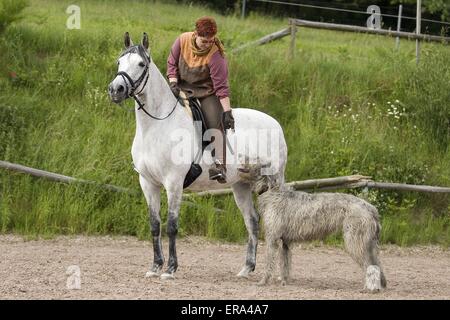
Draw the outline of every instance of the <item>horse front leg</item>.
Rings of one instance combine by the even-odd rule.
[[[153,265],[150,270],[146,273],[146,277],[158,277],[164,263],[164,258],[162,250],[161,241],[160,224],[161,226],[160,211],[160,187],[147,181],[140,175],[139,181],[148,205],[149,217],[150,228],[152,236],[153,244],[153,248],[154,256]]]
[[[254,207],[252,196],[251,186],[245,183],[237,182],[232,187],[235,201],[243,216],[248,233],[248,238],[247,251],[245,265],[237,275],[238,277],[245,278],[249,277],[249,273],[254,271],[256,263],[256,257],[258,241],[259,221],[259,216]]]
[[[178,231],[178,220],[180,207],[182,198],[182,194],[183,190],[182,185],[177,185],[166,188],[167,192],[168,200],[168,211],[167,230],[167,234],[169,238],[169,259],[167,269],[161,276],[161,279],[166,280],[174,279],[174,274],[176,271],[178,266],[176,248],[176,238]]]

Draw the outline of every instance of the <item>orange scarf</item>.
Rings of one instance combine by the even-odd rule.
[[[212,47],[212,46],[208,48],[204,49],[199,49],[196,44],[196,36],[194,32],[191,39],[191,43],[192,49],[194,54],[198,56],[203,56],[207,55],[210,51]],[[216,37],[214,37],[214,42],[223,58],[225,54],[224,51],[225,51],[223,43]]]

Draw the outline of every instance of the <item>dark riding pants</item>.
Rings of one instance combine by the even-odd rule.
[[[215,95],[211,95],[200,99],[201,107],[206,123],[207,129],[217,129],[213,135],[212,141],[214,150],[213,155],[215,155],[215,159],[219,160],[222,163],[226,164],[226,148],[224,136],[224,132],[222,122],[223,108],[218,97]]]

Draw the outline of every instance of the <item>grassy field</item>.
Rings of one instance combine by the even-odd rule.
[[[277,118],[284,128],[289,150],[287,181],[355,174],[370,175],[375,181],[450,186],[450,49],[448,45],[423,43],[421,65],[415,65],[415,42],[401,41],[400,50],[395,51],[395,39],[378,36],[302,29],[298,31],[295,59],[288,60],[289,38],[236,54],[228,53],[232,105],[258,109]],[[170,46],[180,32],[192,30],[195,19],[205,14],[214,15],[219,23],[219,35],[228,50],[288,26],[287,21],[252,15],[244,21],[237,16],[223,16],[200,7],[184,7],[147,1],[78,1],[81,11],[81,30],[66,29],[66,3],[47,0],[32,0],[24,11],[22,20],[11,25],[0,37],[0,159],[84,179],[113,184],[139,190],[138,177],[132,168],[130,150],[135,128],[134,114],[123,110],[109,102],[106,90],[116,71],[116,58],[121,50],[123,33],[128,30],[137,42],[144,30],[149,34],[152,57],[163,73]],[[48,236],[59,234],[129,234],[144,238],[150,237],[144,196],[117,194],[91,186],[58,184],[0,170],[0,232]],[[450,204],[448,195],[411,193],[373,190],[368,193],[369,200],[378,207],[382,216],[382,242],[403,245],[437,243],[446,246],[450,244]],[[181,211],[181,234],[197,234],[230,241],[243,241],[246,236],[245,225],[231,196],[196,199],[197,207],[183,205]],[[331,237],[328,242],[340,243],[339,237]],[[224,209],[225,213],[215,213],[214,207]],[[165,220],[166,205],[164,200],[162,215]]]

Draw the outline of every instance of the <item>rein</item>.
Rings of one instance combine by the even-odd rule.
[[[176,103],[173,108],[168,115],[162,118],[157,117],[152,115],[144,108],[145,104],[140,101],[137,96],[142,93],[148,81],[149,77],[149,66],[151,62],[151,58],[141,44],[130,48],[121,54],[119,58],[123,56],[128,53],[138,53],[145,61],[145,68],[142,73],[140,77],[135,81],[131,78],[129,74],[124,71],[121,71],[116,74],[116,76],[120,76],[123,78],[126,88],[127,97],[133,98],[139,106],[138,109],[144,111],[144,113],[153,119],[158,120],[163,120],[169,117],[175,110],[179,100],[177,99]],[[141,89],[137,93],[135,92],[139,87],[144,80],[144,83]]]

